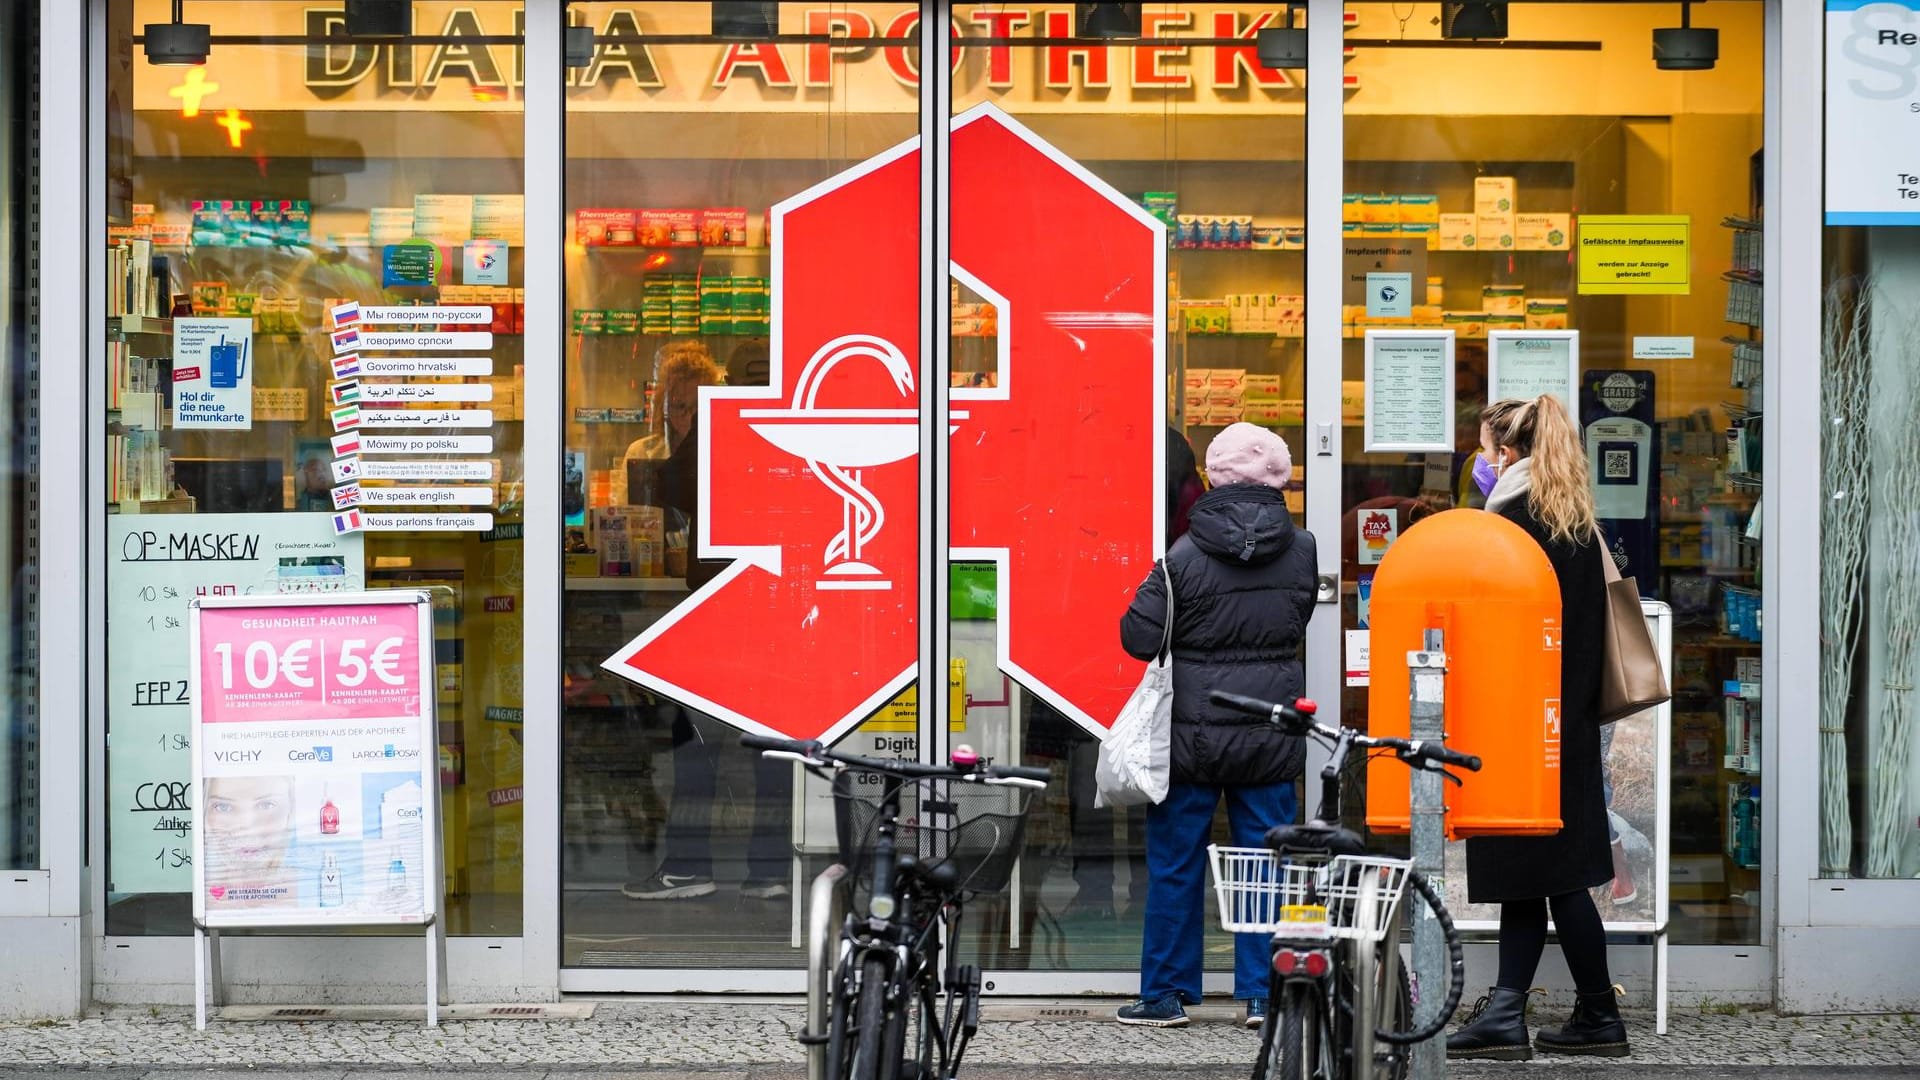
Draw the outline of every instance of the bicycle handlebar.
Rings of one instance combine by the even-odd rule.
[[[1315,707],[1304,698],[1293,705],[1271,702],[1225,691],[1213,691],[1208,697],[1212,703],[1235,712],[1264,719],[1291,734],[1332,740],[1349,739],[1352,745],[1367,749],[1384,749],[1392,751],[1402,760],[1408,762],[1432,762],[1442,766],[1453,766],[1476,772],[1482,768],[1481,758],[1426,741],[1370,736],[1320,722],[1314,716]]]
[[[1051,778],[1051,771],[1041,768],[1012,765],[979,764],[965,768],[953,765],[936,765],[898,759],[877,759],[832,751],[818,741],[799,741],[744,733],[739,742],[745,747],[788,757],[818,768],[850,768],[880,773],[908,779],[948,779],[993,784],[997,783],[1042,788]]]

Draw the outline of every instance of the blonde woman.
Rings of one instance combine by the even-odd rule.
[[[1497,474],[1485,508],[1523,527],[1547,554],[1557,577],[1562,599],[1561,758],[1561,831],[1551,836],[1478,838],[1467,841],[1469,902],[1500,904],[1498,981],[1448,1041],[1448,1057],[1511,1060],[1530,1059],[1535,1046],[1543,1052],[1618,1057],[1630,1052],[1612,988],[1602,921],[1589,891],[1614,877],[1603,790],[1598,705],[1606,614],[1606,587],[1586,459],[1577,425],[1557,396],[1546,395],[1530,400],[1502,400],[1482,411],[1481,452]],[[1549,911],[1578,995],[1569,1023],[1530,1042],[1525,1017],[1527,995],[1546,943]]]

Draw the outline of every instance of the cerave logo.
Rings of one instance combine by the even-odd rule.
[[[288,760],[299,762],[309,762],[330,763],[334,761],[334,749],[330,746],[316,746],[306,750],[296,749],[288,751]]]

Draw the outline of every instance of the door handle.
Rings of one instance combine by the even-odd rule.
[[[1332,604],[1337,602],[1339,597],[1339,583],[1337,574],[1319,574],[1316,580],[1316,604]]]

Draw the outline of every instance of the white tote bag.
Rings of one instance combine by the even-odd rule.
[[[1169,791],[1173,689],[1171,650],[1174,620],[1173,586],[1163,560],[1161,567],[1167,598],[1163,644],[1100,746],[1095,768],[1096,808],[1156,804],[1163,801]]]

